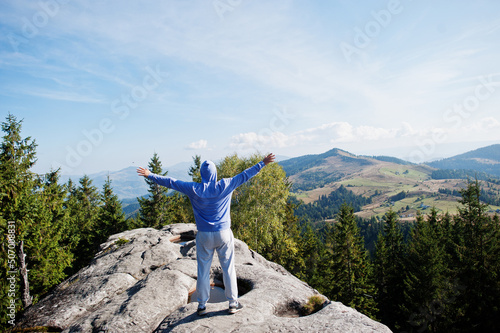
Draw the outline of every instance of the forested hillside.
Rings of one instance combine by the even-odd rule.
[[[319,165],[311,159],[296,164],[296,176],[304,175],[312,166],[324,172],[332,168],[331,163],[350,163],[360,169],[314,202],[301,204],[299,195],[291,195],[293,177],[287,177],[284,167],[276,162],[266,166],[260,173],[234,192],[231,213],[233,233],[252,249],[282,266],[334,301],[338,301],[382,322],[397,332],[493,332],[499,327],[500,307],[500,223],[498,215],[489,213],[489,207],[480,200],[484,189],[494,193],[495,187],[481,187],[479,180],[462,180],[463,186],[454,188],[444,181],[439,183],[443,195],[459,196],[456,213],[441,213],[431,207],[425,212],[416,211],[415,222],[403,221],[390,203],[385,213],[366,219],[356,215],[355,211],[371,204],[381,194],[398,201],[411,200],[422,203],[423,187],[431,180],[429,168],[358,157],[336,150],[322,156]],[[166,224],[194,222],[188,199],[180,194],[167,195],[165,189],[147,181],[148,195],[140,199],[138,218],[125,218],[122,205],[113,191],[113,183],[108,180],[99,190],[89,177],[83,177],[77,182],[60,183],[57,169],[45,175],[38,175],[30,171],[36,161],[36,144],[34,139],[22,135],[22,123],[10,114],[2,124],[3,135],[0,150],[0,241],[1,250],[0,291],[2,328],[9,328],[12,315],[18,314],[71,274],[88,263],[99,250],[99,245],[110,235],[127,229],[143,227],[160,228]],[[231,154],[217,164],[218,178],[234,176],[262,159],[259,154],[245,159]],[[147,168],[158,174],[166,174],[159,156],[154,153]],[[188,174],[193,181],[199,181],[200,156],[195,156]],[[380,179],[378,183],[362,181],[361,174]],[[381,186],[387,180],[391,181],[391,191]]]
[[[280,162],[287,175],[293,180],[292,191],[308,191],[340,180],[362,170],[368,166],[373,165],[373,161],[367,158],[355,156],[345,151],[338,149],[333,149],[322,154],[314,155],[308,155],[290,159]]]
[[[427,163],[429,166],[440,169],[456,169],[469,170],[467,171],[473,170],[477,172],[484,173],[500,177],[500,144],[495,144],[452,157]]]
[[[457,208],[458,192],[466,186],[467,179],[477,179],[482,181],[483,191],[482,200],[491,205],[490,210],[494,212],[500,208],[500,178],[493,175],[475,170],[464,170],[436,169],[423,164],[418,165],[406,162],[399,159],[385,156],[357,156],[338,149],[334,149],[322,154],[304,156],[280,162],[293,184],[291,191],[296,198],[307,205],[301,209],[307,208],[311,210],[310,215],[325,203],[319,200],[326,197],[341,186],[364,198],[369,199],[362,207],[356,210],[356,215],[365,219],[375,218],[379,220],[391,209],[398,213],[400,218],[415,221],[417,213],[426,214],[432,206],[441,214],[448,212],[454,215],[458,212]]]
[[[343,203],[347,202],[352,206],[355,212],[360,211],[363,206],[372,202],[371,198],[367,198],[363,196],[355,194],[341,185],[338,189],[334,190],[330,194],[321,196],[318,200],[307,204],[299,204],[295,210],[296,215],[309,221],[320,221],[328,219],[334,219]],[[293,197],[295,200],[294,202],[298,203],[298,200]]]

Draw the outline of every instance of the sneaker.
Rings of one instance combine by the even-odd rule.
[[[207,312],[206,307],[202,307],[204,308],[198,308],[197,310],[197,314],[200,316],[206,315]]]
[[[243,306],[239,301],[237,305],[230,306],[228,311],[229,313],[230,314],[234,314],[240,311],[241,309],[242,311]]]

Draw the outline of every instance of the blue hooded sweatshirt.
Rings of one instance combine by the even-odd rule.
[[[147,178],[162,186],[173,189],[185,194],[189,197],[192,206],[198,231],[219,231],[231,228],[230,208],[232,193],[236,188],[244,183],[257,174],[266,165],[262,161],[231,178],[225,178],[217,181],[217,170],[215,164],[210,161],[204,161],[200,168],[202,183],[181,181],[167,176],[162,176],[151,173]]]

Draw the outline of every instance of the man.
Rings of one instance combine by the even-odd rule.
[[[239,311],[244,307],[238,302],[238,294],[236,273],[234,263],[234,238],[231,230],[230,207],[232,192],[238,187],[257,174],[262,168],[275,160],[274,154],[269,154],[262,161],[231,178],[227,178],[217,181],[217,172],[215,164],[210,161],[204,161],[200,168],[202,183],[180,181],[170,177],[157,175],[142,167],[138,168],[137,172],[140,176],[144,176],[160,185],[176,190],[188,196],[193,209],[197,230],[196,242],[198,275],[197,279],[198,305],[198,315],[206,315],[206,307],[210,294],[210,269],[214,252],[216,250],[222,267],[226,298],[229,302],[229,313],[233,314]]]

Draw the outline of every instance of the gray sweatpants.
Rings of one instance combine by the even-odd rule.
[[[198,231],[196,236],[197,268],[198,275],[197,280],[197,290],[199,306],[204,308],[210,297],[210,270],[214,252],[217,251],[219,261],[223,271],[223,277],[225,290],[225,294],[230,306],[237,304],[238,295],[237,282],[234,260],[234,237],[231,229],[221,230],[223,231],[209,232]]]

